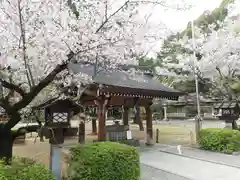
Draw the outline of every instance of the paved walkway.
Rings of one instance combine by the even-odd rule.
[[[181,180],[184,176],[186,178],[184,179],[195,180],[235,180],[239,178],[240,176],[240,168],[232,167],[205,161],[187,157],[171,154],[154,150],[150,151],[141,153],[141,163],[150,167],[154,168],[173,174],[177,176],[176,180]],[[153,177],[149,177],[149,179],[156,179],[158,175],[152,173]],[[175,180],[174,178],[167,178],[170,180]],[[158,174],[161,175],[161,173]]]
[[[209,152],[183,147],[182,150],[183,155],[178,155],[176,147],[165,145],[155,145],[154,147],[148,148],[140,153],[141,167],[141,180],[234,180],[239,179],[240,175],[240,156],[234,156],[216,153]],[[64,150],[67,154],[68,148],[63,148],[63,152]]]
[[[177,175],[173,173],[172,173],[162,170],[149,166],[145,165],[142,162],[141,167],[141,180],[192,180],[185,177]]]
[[[212,152],[198,149],[194,148],[186,147],[182,146],[184,147],[181,147],[182,156],[184,156],[197,159],[220,164],[235,167],[240,168],[240,155],[239,153],[235,155],[229,155],[221,153]],[[154,148],[155,149],[156,149],[159,151],[177,155],[179,155],[179,153],[176,146],[175,146],[156,144]]]

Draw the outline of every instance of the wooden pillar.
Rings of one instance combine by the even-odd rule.
[[[162,107],[164,108],[164,119],[163,120],[167,121],[168,120],[167,115],[167,106]]]
[[[108,108],[108,99],[105,99],[104,106],[103,105],[103,110],[104,116],[103,117],[105,125],[106,125],[107,116]]]
[[[97,135],[97,123],[96,125],[97,119],[97,111],[98,107],[94,107],[91,109],[92,123],[92,135]],[[98,102],[96,101],[94,101],[97,106],[98,106]]]
[[[98,107],[98,140],[100,141],[104,141],[105,139],[105,126],[104,115],[105,117],[104,108],[104,97],[100,97],[102,98],[97,101]]]
[[[80,144],[86,143],[85,142],[85,124],[82,120],[79,125],[79,132],[78,136],[79,134],[78,141]]]
[[[101,141],[105,141],[106,139],[106,134],[105,130],[106,122],[106,117],[105,119],[106,112],[110,98],[106,98],[105,96],[101,96],[96,103],[97,105],[98,103],[98,140]]]
[[[135,111],[134,122],[136,124],[140,124],[138,123],[141,121],[140,116],[140,107],[137,105],[135,105],[134,109],[135,107]]]
[[[96,124],[97,118],[92,118],[92,134],[95,135],[97,134],[97,125]]]
[[[134,98],[133,100],[135,109],[136,111],[135,112],[134,123],[137,123],[139,126],[140,131],[144,131],[144,129],[142,121],[140,115],[140,108],[138,104],[138,102],[139,98]]]
[[[149,145],[151,145],[153,141],[152,142],[153,136],[153,131],[152,118],[152,114],[151,107],[150,109],[151,104],[149,104],[145,106],[146,114],[146,122],[147,140],[146,144]]]
[[[129,117],[128,118],[129,112],[129,108],[125,106],[123,106],[123,125],[128,125],[128,121]]]

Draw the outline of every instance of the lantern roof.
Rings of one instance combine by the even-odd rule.
[[[50,108],[54,106],[58,106],[62,108],[70,109],[74,109],[74,114],[78,114],[81,111],[83,111],[83,107],[82,105],[77,103],[71,99],[67,97],[63,96],[58,95],[60,96],[56,97],[55,97],[48,99],[42,103],[36,106],[32,107],[34,109],[39,109],[37,110],[48,108]]]

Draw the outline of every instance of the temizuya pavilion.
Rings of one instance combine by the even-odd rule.
[[[82,105],[87,106],[97,106],[98,112],[98,140],[103,141],[106,139],[105,134],[105,117],[108,106],[123,106],[123,124],[128,126],[128,110],[136,105],[139,106],[145,107],[146,113],[146,127],[148,136],[152,138],[153,134],[152,119],[152,113],[150,107],[152,104],[153,99],[157,98],[160,99],[178,100],[178,97],[183,94],[183,93],[165,86],[158,81],[154,79],[152,74],[148,73],[139,72],[131,73],[125,69],[117,70],[109,72],[105,70],[101,70],[96,74],[94,65],[89,63],[74,63],[69,65],[69,70],[76,74],[81,72],[93,77],[93,83],[86,88],[80,100]]]

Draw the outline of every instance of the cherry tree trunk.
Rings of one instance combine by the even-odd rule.
[[[1,145],[0,152],[0,159],[5,159],[8,164],[9,161],[12,157],[12,153],[14,137],[11,131],[12,130],[5,130],[2,128],[0,128],[0,147]]]

